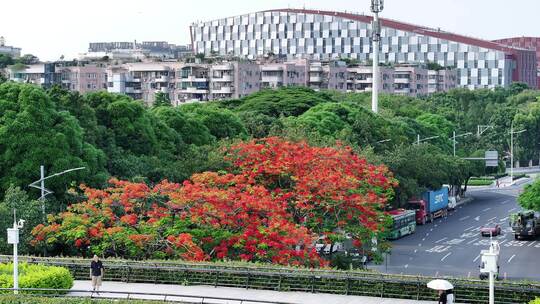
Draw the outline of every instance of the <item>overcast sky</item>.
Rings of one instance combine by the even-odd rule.
[[[281,8],[311,8],[315,9],[364,12],[368,13],[370,0],[202,0],[193,1],[179,0],[39,0],[11,1],[2,1],[2,11],[0,15],[0,35],[6,38],[7,44],[23,48],[23,53],[32,53],[45,60],[56,60],[63,54],[68,60],[87,50],[89,42],[122,41],[144,40],[165,41],[177,44],[186,44],[190,42],[188,26],[194,21],[215,19],[263,10]],[[486,39],[493,39],[517,36],[540,36],[540,0],[386,0],[384,10],[381,16],[407,22]]]

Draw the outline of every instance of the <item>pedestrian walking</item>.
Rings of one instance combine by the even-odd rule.
[[[438,291],[439,297],[438,304],[447,304],[447,295],[445,290],[440,290]]]
[[[498,179],[496,181],[496,187],[499,188],[500,187],[500,183]]]
[[[95,292],[99,295],[99,289],[102,283],[102,279],[104,272],[104,268],[102,262],[97,255],[94,255],[90,266],[90,277],[92,284],[93,291],[92,294]]]
[[[449,304],[454,304],[455,296],[454,298],[454,293],[453,289],[451,289],[446,291],[446,303]]]

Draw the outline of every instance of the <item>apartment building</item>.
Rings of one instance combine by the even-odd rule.
[[[285,86],[308,86],[308,76],[309,65],[307,61],[303,60],[299,61],[265,63],[261,63],[260,68],[261,73],[260,80],[260,88],[277,88]]]
[[[168,64],[156,62],[157,63],[134,63],[117,66],[112,66],[107,69],[108,84],[107,88],[109,92],[125,94],[135,99],[139,99],[143,100],[149,104],[154,104],[155,96],[158,92],[169,94],[170,97],[174,97],[175,83],[175,69],[181,66],[178,64],[170,63]]]
[[[4,37],[2,36],[0,36],[0,54],[4,54],[8,55],[13,58],[16,58],[20,57],[21,53],[21,48],[19,48],[11,46],[6,45],[6,41]]]
[[[445,92],[453,88],[456,88],[457,84],[457,71],[454,69],[442,69],[438,70],[428,70],[428,94],[439,92]]]
[[[56,72],[59,76],[59,81],[62,87],[66,89],[79,92],[83,94],[89,92],[103,90],[107,90],[107,79],[106,68],[99,66],[89,64],[91,65],[74,66],[56,67]]]
[[[428,95],[428,70],[422,66],[412,65],[402,65],[394,67],[394,94],[404,95],[414,97]]]
[[[358,93],[363,92],[372,92],[373,88],[373,80],[374,78],[372,66],[354,66],[348,68],[347,71],[348,75],[347,80],[347,92],[354,92]],[[381,66],[379,69],[379,73],[377,76],[379,80],[379,92],[386,93],[390,94],[394,92],[394,69],[389,67],[385,67]]]
[[[276,9],[203,22],[192,23],[190,31],[194,53],[230,55],[251,59],[271,53],[292,60],[299,58],[314,60],[335,60],[341,58],[352,58],[364,63],[372,58],[372,16],[331,11],[299,9]],[[420,63],[436,62],[442,66],[457,66],[457,85],[468,89],[506,87],[515,81],[525,82],[532,87],[536,86],[536,51],[451,33],[436,29],[381,18],[381,42],[380,59],[381,63],[391,64]]]
[[[322,89],[328,89],[332,90],[345,91],[347,88],[347,68],[346,64],[342,61],[334,61],[330,62],[311,62],[309,66],[308,84],[310,88],[318,91]]]
[[[144,59],[149,58],[165,60],[170,59],[180,59],[192,54],[192,49],[190,45],[176,45],[163,41],[146,41],[140,42],[135,41],[131,42],[93,42],[89,43],[88,53],[79,54],[80,60],[87,60],[100,59],[104,57],[116,60],[129,61],[143,60]]]
[[[215,100],[235,98],[241,98],[256,92],[260,90],[260,68],[258,64],[250,62],[226,62],[222,63],[216,64],[210,66],[210,99]]]
[[[107,81],[105,68],[100,66],[90,64],[70,65],[63,63],[42,63],[27,66],[22,69],[16,69],[19,67],[12,67],[9,71],[9,77],[11,81],[30,83],[41,86],[46,89],[50,88],[54,85],[58,85],[66,89],[76,91],[83,93],[102,90],[105,90]]]
[[[254,93],[260,89],[260,74],[258,65],[250,62],[223,62],[212,64],[168,62],[155,62],[153,63],[134,63],[112,66],[107,69],[109,92],[125,94],[135,99],[140,99],[151,105],[155,99],[155,95],[159,92],[167,94],[173,105],[178,105],[188,102],[238,98]]]

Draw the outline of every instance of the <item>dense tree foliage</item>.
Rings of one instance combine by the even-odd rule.
[[[523,192],[519,195],[518,201],[521,207],[527,210],[531,210],[540,211],[540,178],[532,184],[526,186]]]
[[[188,260],[236,259],[297,265],[318,266],[326,264],[315,251],[314,242],[321,237],[330,241],[344,238],[346,234],[352,236],[355,245],[360,246],[363,241],[384,232],[385,224],[383,210],[396,184],[386,167],[372,165],[355,155],[349,147],[327,148],[312,147],[304,143],[291,143],[275,137],[235,144],[226,150],[226,158],[231,164],[226,173],[206,172],[193,175],[191,179],[181,184],[164,181],[151,188],[145,184],[111,180],[111,187],[101,190],[84,187],[86,199],[69,207],[67,211],[51,218],[48,226],[39,225],[32,231],[36,239],[31,243],[38,247],[47,246],[48,250],[65,254],[94,253],[134,258],[165,257],[178,257]]]

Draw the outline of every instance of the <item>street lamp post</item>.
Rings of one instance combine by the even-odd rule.
[[[14,217],[13,228],[8,228],[7,230],[8,240],[8,244],[13,244],[13,290],[14,294],[18,294],[18,287],[19,289],[18,280],[18,252],[19,234],[19,230],[23,228],[25,221],[21,219],[17,223],[16,214],[16,210],[14,210]]]
[[[381,29],[379,21],[378,13],[382,12],[384,5],[384,0],[371,0],[371,10],[374,14],[372,26],[373,52],[372,72],[373,76],[372,95],[372,110],[374,113],[378,113],[378,104],[379,82],[379,45],[380,41]]]
[[[514,139],[514,134],[518,134],[522,133],[526,131],[526,129],[525,129],[518,131],[514,131],[513,123],[512,121],[511,128],[511,133],[510,131],[511,137],[511,149],[510,153],[511,161],[511,166],[510,175],[511,179],[510,183],[512,186],[514,182],[513,178],[514,174],[513,175],[514,161],[513,145]]]
[[[35,188],[40,189],[41,193],[41,195],[39,199],[41,202],[41,206],[43,218],[43,220],[44,224],[46,220],[45,203],[45,199],[46,195],[53,193],[53,192],[45,188],[45,180],[54,177],[70,172],[85,169],[85,167],[81,167],[69,169],[58,173],[53,174],[49,176],[45,177],[45,172],[44,167],[42,164],[40,167],[40,179],[30,184],[29,186]]]
[[[417,145],[421,143],[422,142],[427,141],[433,139],[439,138],[441,136],[435,136],[429,137],[422,139],[421,138],[419,133],[417,136],[417,139],[416,143]]]
[[[457,144],[456,138],[467,136],[471,135],[473,133],[469,132],[463,134],[457,135],[456,134],[455,130],[453,133],[453,155],[455,158],[456,154],[456,142]]]

